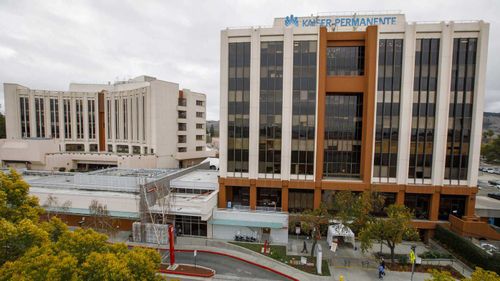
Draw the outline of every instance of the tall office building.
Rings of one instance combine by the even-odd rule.
[[[297,17],[275,18],[273,27],[229,28],[221,31],[220,156],[219,207],[240,207],[252,209],[270,209],[296,212],[316,208],[336,191],[347,190],[358,192],[369,190],[380,192],[386,197],[386,204],[396,203],[403,204],[414,210],[416,217],[415,225],[421,229],[433,229],[438,221],[447,220],[451,213],[466,220],[473,217],[477,185],[484,100],[489,24],[482,21],[421,23],[407,22],[403,14],[354,14],[348,15],[322,15],[314,17]]]
[[[179,90],[179,84],[160,80],[147,76],[140,76],[136,78],[111,84],[70,84],[69,91],[57,91],[35,90],[16,84],[4,83],[7,139],[0,141],[0,157],[3,166],[25,167],[34,169],[61,170],[79,169],[83,170],[107,167],[136,168],[174,168],[191,166],[214,154],[206,149],[206,95],[185,89]]]

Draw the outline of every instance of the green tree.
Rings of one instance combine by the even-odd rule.
[[[494,163],[500,163],[500,135],[497,135],[496,137],[486,144],[483,144],[481,148],[481,153],[485,158],[487,162]]]
[[[320,208],[313,210],[307,210],[301,213],[297,214],[290,215],[289,220],[290,225],[300,224],[301,230],[305,233],[310,233],[313,241],[311,252],[311,257],[313,257],[317,241],[321,239],[321,230],[322,226],[328,225],[328,223],[330,216],[325,205],[321,204]]]
[[[446,271],[442,271],[434,269],[432,270],[430,270],[429,273],[431,274],[431,278],[426,278],[425,281],[455,281],[455,280],[450,273],[451,272]]]
[[[155,274],[158,272],[161,260],[160,256],[157,251],[150,249],[138,248],[134,248],[126,254],[124,261],[125,260],[134,280],[143,280],[148,281],[159,280],[163,280]]]
[[[24,219],[29,219],[35,222],[39,221],[39,217],[44,211],[40,206],[36,197],[29,195],[29,186],[15,170],[12,169],[7,173],[0,172],[0,218],[3,218],[8,221],[13,222],[18,222]]]
[[[32,247],[24,256],[13,262],[7,262],[4,266],[0,268],[0,281],[7,280],[27,280],[42,281],[46,280],[61,281],[74,281],[79,280],[78,275],[77,259],[65,252],[55,253],[49,245],[40,247]]]
[[[333,196],[332,206],[335,212],[334,217],[350,228],[356,233],[360,231],[372,218],[371,214],[373,211],[377,211],[383,208],[385,199],[379,194],[375,192],[365,191],[360,194],[356,194],[350,191],[341,191],[336,193],[334,197]]]
[[[361,242],[361,248],[364,253],[372,247],[373,240],[380,241],[384,241],[390,249],[391,260],[394,264],[394,252],[395,246],[405,240],[418,240],[418,233],[415,227],[413,226],[411,221],[413,217],[412,212],[406,207],[402,205],[398,205],[394,204],[389,206],[387,209],[388,218],[378,218],[366,224],[366,226],[360,231],[359,238]]]
[[[66,224],[56,217],[52,217],[49,222],[44,222],[41,224],[41,228],[47,232],[51,241],[53,242],[57,242],[61,236],[67,232],[68,232],[68,228]]]
[[[86,260],[82,265],[81,270],[81,276],[83,280],[90,281],[105,281],[124,280],[122,281],[134,280],[130,270],[127,265],[125,261],[114,254],[110,253],[100,253],[94,252],[89,255]]]
[[[93,252],[106,252],[109,248],[107,242],[108,237],[106,235],[98,233],[91,229],[77,229],[73,232],[67,232],[63,233],[57,242],[54,246],[57,251],[65,251],[77,258],[79,265],[83,263],[89,255]]]
[[[472,273],[471,277],[463,279],[463,281],[500,281],[500,276],[496,273],[492,271],[485,270],[479,267],[476,267],[474,272]]]
[[[30,220],[26,219],[16,224],[15,224],[4,219],[0,219],[0,248],[0,265],[3,265],[7,261],[13,261],[20,257],[32,247],[35,246],[40,246],[49,241],[47,233],[41,229]]]

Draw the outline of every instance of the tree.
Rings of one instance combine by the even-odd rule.
[[[105,252],[109,249],[107,242],[108,237],[95,231],[91,229],[77,229],[73,232],[67,232],[63,233],[57,242],[54,246],[56,250],[60,252],[63,251],[67,252],[78,259],[78,264],[82,264],[86,259],[92,252]]]
[[[52,217],[49,222],[44,222],[41,224],[41,228],[47,232],[49,236],[49,239],[53,242],[57,242],[61,236],[67,232],[68,232],[68,228],[66,224],[56,217]]]
[[[116,223],[114,219],[110,215],[107,209],[107,205],[99,203],[97,200],[92,200],[89,206],[90,217],[88,226],[93,228],[104,232],[108,234],[115,234],[117,231]]]
[[[492,271],[488,271],[483,269],[479,267],[476,267],[474,272],[472,273],[471,277],[462,279],[462,281],[500,281],[500,276],[496,273]],[[431,275],[431,276],[430,280],[429,278],[425,279],[425,281],[455,281],[456,279],[452,277],[450,273],[447,271],[443,271],[435,270],[435,269],[430,271]]]
[[[64,202],[61,204],[59,204],[57,197],[52,195],[49,195],[46,200],[44,204],[42,205],[45,209],[46,219],[50,220],[53,215],[57,216],[57,212],[62,212],[62,213],[66,212],[71,208],[72,202],[68,200]]]
[[[496,137],[486,144],[483,144],[481,148],[481,154],[485,157],[487,162],[494,163],[500,163],[500,135],[497,135]]]
[[[126,263],[115,255],[111,253],[99,253],[95,252],[91,253],[83,264],[81,268],[82,274],[82,279],[89,281],[101,281],[122,280],[124,281],[133,280],[130,269],[128,268]]]
[[[383,209],[385,199],[380,194],[375,192],[365,191],[358,195],[350,191],[341,191],[336,193],[333,199],[333,208],[335,212],[334,217],[338,219],[346,226],[347,226],[355,232],[359,232],[372,218],[371,213],[375,210]]]
[[[317,241],[321,239],[321,227],[328,224],[329,216],[326,206],[322,204],[320,207],[314,210],[307,210],[299,214],[290,215],[289,220],[291,225],[294,225],[300,222],[300,226],[303,232],[310,233],[313,240],[313,243],[311,251],[311,257],[313,257]]]
[[[406,207],[402,205],[398,205],[394,204],[389,206],[387,209],[388,218],[378,218],[368,223],[361,231],[359,235],[359,238],[361,242],[361,248],[364,253],[372,247],[373,240],[380,241],[385,241],[391,252],[391,260],[394,264],[394,252],[395,246],[403,241],[403,239],[408,240],[418,240],[418,233],[415,227],[414,228],[411,221],[413,217],[412,212]]]
[[[26,219],[16,224],[8,221],[4,219],[0,219],[0,248],[0,265],[1,265],[8,261],[13,261],[20,257],[32,247],[41,245],[49,241],[48,234],[37,226],[30,220]]]
[[[74,281],[79,280],[78,275],[77,259],[65,252],[56,253],[50,246],[46,245],[41,247],[33,247],[22,257],[15,261],[6,263],[0,270],[0,281],[7,280],[37,280]]]
[[[11,222],[19,222],[24,219],[28,219],[37,222],[40,216],[44,211],[39,205],[38,200],[36,197],[29,195],[29,186],[15,170],[12,169],[7,173],[0,172],[0,217]]]
[[[479,267],[476,267],[470,278],[466,278],[462,280],[465,281],[500,281],[500,276],[496,273],[492,271],[485,270]]]

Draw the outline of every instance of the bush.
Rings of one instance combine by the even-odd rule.
[[[452,257],[450,254],[438,252],[436,251],[427,251],[423,253],[418,256],[424,259],[451,259]]]
[[[470,241],[447,229],[439,225],[436,227],[434,239],[438,241],[443,244],[456,255],[460,257],[460,259],[467,263],[471,268],[479,267],[499,273],[500,273],[500,255],[498,254],[490,255],[475,245]]]

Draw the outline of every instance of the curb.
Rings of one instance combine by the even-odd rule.
[[[244,259],[239,257],[224,253],[208,250],[197,250],[197,252],[207,253],[212,254],[229,257],[235,259],[248,263],[255,266],[259,267],[277,274],[281,276],[289,279],[295,281],[300,281],[300,280],[281,272],[266,266],[250,261]],[[194,250],[181,250],[177,249],[176,252],[194,252]]]
[[[170,274],[187,276],[194,277],[198,277],[209,278],[214,276],[215,275],[215,271],[212,269],[206,267],[202,267],[206,269],[207,269],[211,271],[211,273],[207,274],[193,273],[177,271],[175,270],[161,269],[157,270],[161,273]],[[199,266],[201,267],[203,266]]]

